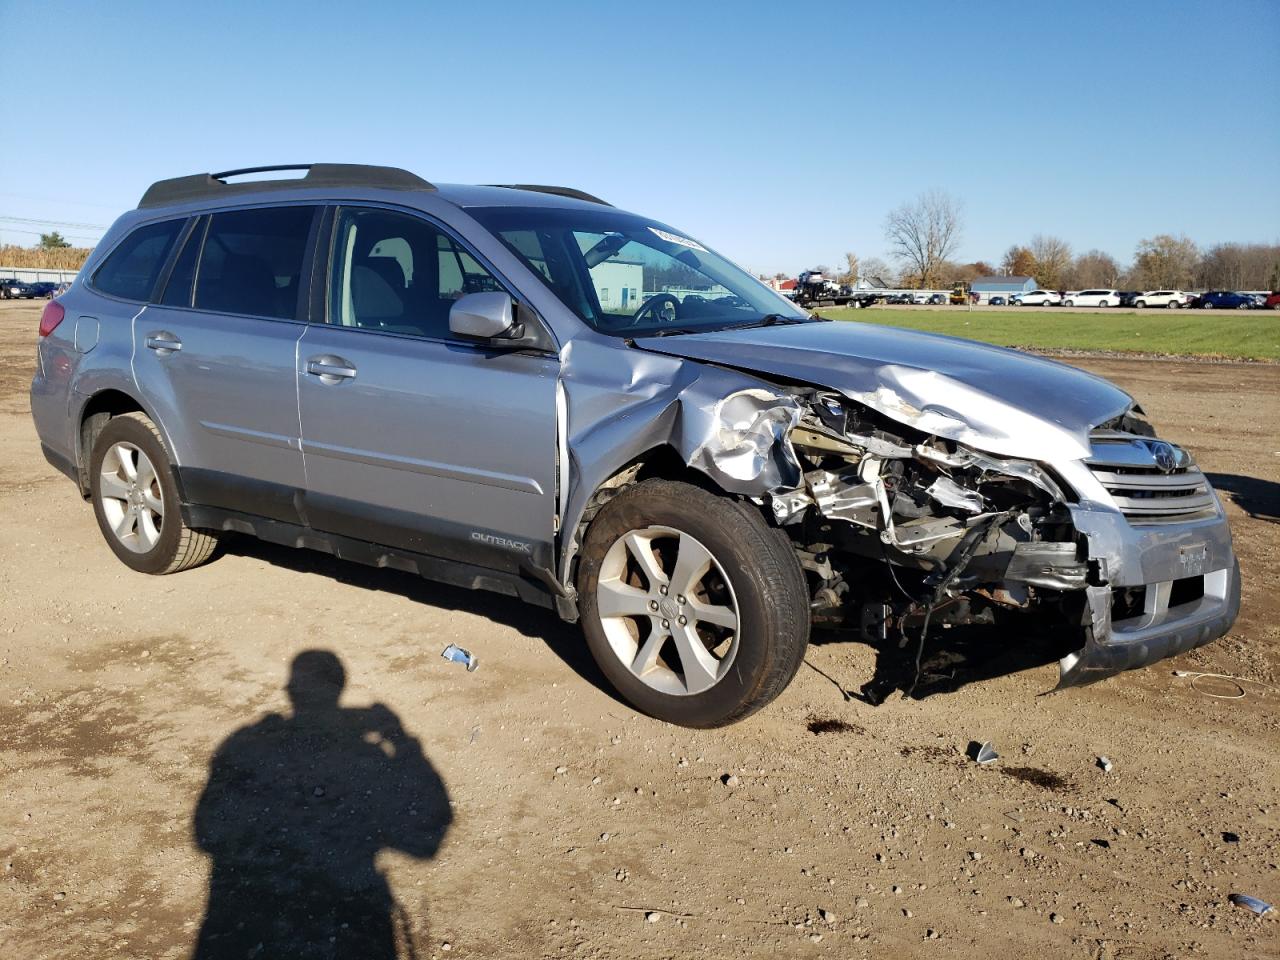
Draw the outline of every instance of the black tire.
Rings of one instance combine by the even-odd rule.
[[[218,539],[210,532],[191,529],[185,525],[181,513],[181,501],[169,458],[159,431],[145,414],[134,412],[115,416],[107,422],[95,440],[90,458],[90,492],[96,518],[103,536],[119,560],[135,571],[157,575],[179,572],[207,562],[213,554]],[[115,533],[109,520],[102,490],[104,461],[112,447],[121,443],[128,444],[145,454],[154,468],[155,481],[164,508],[154,545],[145,550],[132,549]]]
[[[1072,300],[1066,300],[1063,305],[1067,307],[1073,307],[1074,305],[1074,301]]]
[[[584,633],[595,660],[621,695],[637,709],[661,720],[688,727],[707,728],[729,724],[745,718],[775,699],[793,679],[804,657],[810,630],[809,595],[806,579],[785,533],[769,525],[756,507],[679,481],[649,480],[626,489],[603,507],[588,528],[580,559],[577,580]],[[597,588],[606,554],[625,534],[653,526],[667,526],[696,538],[722,568],[737,601],[739,636],[732,666],[709,689],[693,694],[675,694],[658,691],[631,672],[611,647],[597,607]]]
[[[1214,309],[1214,304],[1207,301],[1201,304],[1201,309],[1209,310]]]
[[[1139,309],[1144,309],[1147,305],[1145,300],[1137,300],[1135,303],[1135,307]]]

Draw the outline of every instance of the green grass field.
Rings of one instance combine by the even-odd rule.
[[[945,334],[1002,345],[1048,350],[1118,351],[1280,361],[1280,311],[1197,312],[1193,314],[1169,314],[1162,310],[1136,314],[1112,312],[1083,313],[1007,308],[969,311],[961,306],[943,310],[876,308],[869,309],[821,308],[816,312],[831,319],[854,320]]]

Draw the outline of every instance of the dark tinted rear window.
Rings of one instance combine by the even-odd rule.
[[[177,219],[140,227],[127,236],[108,257],[94,275],[93,286],[103,293],[130,300],[143,301],[150,299],[155,283],[185,220]]]
[[[196,282],[195,307],[219,312],[288,319],[296,316],[301,269],[314,208],[291,206],[217,213],[212,216],[203,248]]]

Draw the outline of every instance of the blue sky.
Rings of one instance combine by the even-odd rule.
[[[1077,251],[1099,246],[1127,262],[1138,239],[1161,232],[1187,233],[1199,243],[1280,239],[1280,1],[1036,3],[926,2],[763,4],[748,3],[352,3],[222,2],[187,11],[182,3],[0,1],[0,34],[16,27],[24,41],[0,48],[0,89],[13,93],[0,143],[0,217],[105,226],[159,177],[266,163],[321,160],[397,164],[440,182],[537,182],[573,185],[682,228],[753,270],[794,272],[821,261],[835,265],[844,251],[884,257],[883,221],[887,210],[929,189],[946,189],[965,204],[962,259],[997,259],[1008,245],[1042,231],[1065,237]],[[0,241],[30,243],[35,225],[0,218]],[[101,228],[68,225],[63,234],[94,239]]]

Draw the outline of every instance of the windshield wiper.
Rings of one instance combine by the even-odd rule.
[[[775,313],[765,315],[757,320],[733,325],[730,329],[740,329],[807,323],[810,319]]]
[[[658,337],[685,335],[701,332],[707,332],[704,330],[698,330],[690,328],[671,328],[663,327],[648,335]]]

